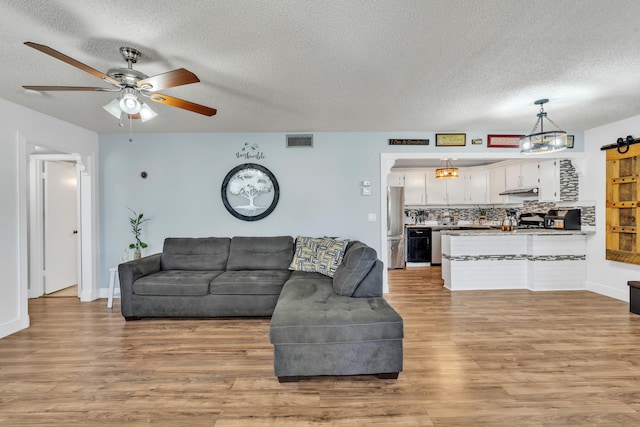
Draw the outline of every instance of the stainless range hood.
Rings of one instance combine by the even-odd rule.
[[[508,189],[498,194],[501,195],[506,195],[526,197],[537,196],[539,191],[538,187],[527,187],[523,188],[520,188]]]

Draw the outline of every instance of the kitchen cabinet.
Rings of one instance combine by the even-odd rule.
[[[538,166],[538,162],[523,162],[521,165],[522,187],[536,187],[538,184],[539,173]]]
[[[447,192],[448,194],[447,183],[452,179],[435,179],[435,169],[430,169],[426,174],[426,191],[427,195],[426,199],[428,204],[435,205],[442,205],[448,203]]]
[[[425,172],[405,172],[404,175],[405,199],[405,205],[425,205],[427,200],[426,197],[426,187]]]
[[[476,204],[486,204],[488,200],[488,170],[474,169],[465,173],[464,177],[464,181],[465,203]]]
[[[446,180],[447,192],[447,204],[487,204],[487,178],[488,174],[486,170],[480,169],[460,169],[460,178]]]
[[[387,186],[394,187],[404,187],[405,185],[405,178],[404,173],[400,172],[390,172],[387,177]]]
[[[462,204],[466,203],[466,191],[465,193],[466,178],[464,170],[459,169],[459,178],[442,180],[440,181],[445,181],[446,185],[446,199],[448,204]]]
[[[534,187],[538,186],[538,163],[534,161],[529,161],[525,162],[521,162],[508,165],[505,168],[505,173],[506,189]]]
[[[560,201],[560,179],[559,160],[549,160],[545,161],[539,162],[539,199],[541,202],[554,201]]]
[[[427,204],[438,205],[449,204],[447,205],[470,204],[483,204],[487,203],[487,171],[483,169],[465,169],[459,168],[460,177],[453,179],[435,179],[435,169],[426,173],[426,182]]]
[[[489,203],[494,204],[501,204],[506,203],[506,196],[498,194],[506,190],[505,172],[505,167],[494,167],[489,170]]]

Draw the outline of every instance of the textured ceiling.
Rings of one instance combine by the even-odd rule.
[[[144,57],[133,67],[149,76],[183,67],[198,75],[200,83],[168,89],[162,93],[219,109],[217,116],[209,117],[150,102],[158,117],[146,123],[134,122],[133,132],[370,131],[528,131],[533,127],[538,109],[532,102],[539,98],[551,99],[545,108],[551,118],[567,131],[579,131],[640,114],[640,1],[530,0],[313,0],[227,0],[207,1],[185,0],[100,0],[66,1],[2,0],[0,7],[0,62],[3,68],[0,84],[0,97],[98,132],[129,132],[128,126],[118,128],[118,121],[100,108],[116,96],[107,92],[49,92],[39,96],[25,94],[22,85],[106,85],[94,77],[23,44],[26,40],[47,45],[100,71],[125,66],[118,50],[121,45],[139,49]]]

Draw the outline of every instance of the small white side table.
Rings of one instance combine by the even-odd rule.
[[[107,308],[112,308],[113,304],[113,298],[117,281],[117,288],[120,289],[119,277],[118,272],[118,266],[109,268],[110,273],[109,286],[109,292],[108,297]]]

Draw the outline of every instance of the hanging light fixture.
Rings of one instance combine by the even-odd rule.
[[[556,123],[547,117],[547,113],[544,110],[543,105],[550,101],[547,99],[541,99],[534,102],[535,105],[540,105],[540,111],[537,115],[538,119],[530,135],[526,135],[519,140],[521,154],[544,154],[559,151],[568,148],[566,132],[561,130]],[[555,129],[550,131],[544,131],[544,119],[551,123]],[[538,126],[541,130],[538,132]]]
[[[143,122],[150,120],[158,115],[146,104],[140,100],[133,89],[128,90],[126,88],[124,95],[111,101],[103,107],[107,112],[115,117],[115,118],[120,119],[123,112],[127,114],[131,118],[139,119]]]
[[[437,168],[435,171],[436,179],[446,179],[459,178],[459,171],[457,167],[453,167],[451,161],[448,159],[444,159],[445,165],[441,168]]]

